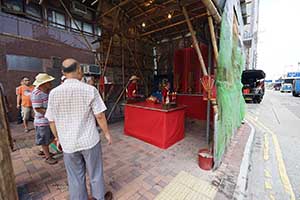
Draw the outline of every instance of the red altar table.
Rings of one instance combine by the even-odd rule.
[[[144,102],[139,102],[141,103],[127,104],[125,106],[125,116],[124,133],[127,135],[132,136],[139,139],[163,149],[166,149],[177,142],[184,138],[184,126],[185,106],[181,106],[173,108],[167,110],[162,108],[162,105],[158,104],[151,104]]]

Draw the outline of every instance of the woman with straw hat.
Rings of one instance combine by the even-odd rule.
[[[52,142],[54,139],[54,137],[51,131],[48,119],[46,118],[45,117],[46,110],[48,105],[48,99],[49,93],[52,87],[52,83],[51,83],[55,78],[45,73],[39,73],[35,78],[35,82],[32,84],[36,87],[33,91],[31,96],[32,106],[34,110],[35,114],[34,124],[36,132],[36,143],[37,145],[41,145],[43,151],[38,154],[45,156],[45,162],[50,165],[55,164],[57,163],[57,159],[56,161],[52,156],[49,151],[49,146]]]
[[[138,78],[136,75],[132,75],[134,76],[131,76],[130,80],[129,78],[130,83],[127,88],[127,96],[130,100],[131,99],[138,97],[137,92],[138,87],[137,86],[137,80],[139,80],[139,76]]]

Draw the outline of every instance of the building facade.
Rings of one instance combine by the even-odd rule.
[[[260,0],[241,0],[243,18],[244,20],[244,31],[243,38],[245,50],[246,58],[246,64],[245,68],[248,69],[256,69],[257,67],[257,53],[258,33],[259,13],[259,4]]]
[[[75,25],[74,21],[72,21],[58,1],[49,1],[39,4],[40,1],[2,0],[0,3],[0,80],[4,86],[10,103],[11,119],[15,121],[16,115],[16,99],[15,90],[19,85],[22,77],[28,76],[32,81],[38,72],[45,72],[57,78],[55,84],[58,84],[61,74],[61,61],[69,57],[75,58],[82,63],[93,64],[95,61],[95,56],[92,50],[90,50]],[[70,5],[70,9],[74,16],[75,20],[89,42],[96,40],[100,34],[100,28],[96,25],[93,7],[85,7],[82,11],[74,9],[76,5]],[[91,47],[96,50],[98,43]]]

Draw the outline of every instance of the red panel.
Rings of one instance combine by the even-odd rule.
[[[202,77],[202,72],[200,66],[199,60],[196,52],[194,48],[183,48],[185,49],[180,49],[174,52],[174,88],[177,89],[176,84],[176,79],[180,80],[179,81],[179,90],[176,90],[182,93],[188,93],[189,91],[189,87],[192,87],[193,89],[192,93],[202,93],[203,88],[200,82],[200,78]],[[201,51],[206,67],[208,66],[208,49],[207,45],[203,44],[200,44],[200,47]]]
[[[177,99],[176,97],[177,103],[179,105],[185,105],[187,106],[186,111],[186,116],[190,118],[202,120],[206,120],[207,116],[206,117],[207,109],[207,101],[205,101],[203,100],[203,96],[189,95],[177,95]]]
[[[125,118],[124,131],[126,135],[129,135],[137,138],[154,145],[163,149],[166,149],[177,142],[184,138],[184,121],[185,109],[176,110],[171,112],[156,111],[143,108],[139,108],[125,105]],[[153,106],[159,106],[157,105],[150,105]]]

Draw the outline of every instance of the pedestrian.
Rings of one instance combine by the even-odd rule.
[[[42,147],[42,151],[39,152],[39,155],[45,156],[45,162],[48,164],[52,165],[57,163],[57,159],[56,161],[52,156],[49,151],[49,145],[53,142],[54,138],[54,137],[50,129],[49,122],[47,118],[45,118],[45,113],[47,108],[48,102],[48,96],[50,91],[52,87],[52,82],[55,78],[45,73],[39,73],[35,78],[35,82],[32,84],[36,87],[35,88],[32,93],[31,97],[32,105],[33,108],[35,113],[34,124],[36,132],[36,145],[40,145]]]
[[[104,111],[107,109],[96,88],[80,81],[83,76],[79,63],[73,59],[66,59],[63,63],[63,72],[66,77],[65,82],[51,91],[49,97],[48,108],[45,116],[49,120],[51,129],[55,136],[58,140],[62,147],[64,156],[64,161],[67,173],[70,197],[71,200],[83,200],[88,199],[88,195],[86,185],[86,168],[90,178],[91,192],[94,199],[99,200],[112,200],[112,192],[107,192],[104,196],[104,184],[102,158],[102,153],[99,133],[96,127],[96,121],[102,129],[104,135],[109,144],[113,143],[110,135]]]
[[[132,76],[131,76],[130,80],[129,78],[130,83],[127,88],[126,90],[127,92],[127,96],[129,99],[133,99],[138,97],[137,93],[138,91],[137,81],[140,79],[136,76],[134,75]]]
[[[87,77],[86,78],[86,83],[92,86],[95,86],[95,78],[93,76],[89,76]]]
[[[23,122],[22,115],[21,106],[20,106],[18,107],[17,105],[17,111],[18,109],[17,118],[17,124],[22,124]],[[16,86],[16,95],[18,99],[18,97],[19,91],[21,86],[24,85],[23,79],[26,77],[22,77],[21,82],[20,80],[20,84],[17,88]],[[18,100],[16,101],[19,101],[20,105],[21,105],[22,101],[21,103],[21,98]]]
[[[25,131],[27,133],[30,131],[28,127],[28,122],[29,120],[33,115],[32,105],[30,97],[34,87],[31,85],[30,80],[28,77],[24,77],[23,80],[23,85],[21,85],[17,91],[17,108],[22,110],[22,118]]]
[[[63,74],[63,76],[61,76],[61,85],[66,79],[66,78]]]

